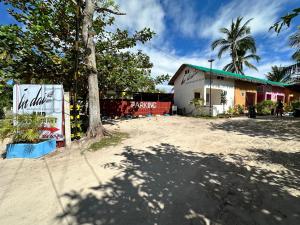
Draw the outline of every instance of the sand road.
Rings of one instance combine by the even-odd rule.
[[[42,159],[32,160],[17,159],[9,160],[0,159],[0,225],[44,225],[67,224],[132,225],[196,225],[204,224],[237,225],[276,225],[300,225],[300,120],[262,119],[251,120],[246,118],[232,119],[218,119],[210,120],[175,116],[173,117],[156,117],[122,121],[114,125],[106,125],[107,129],[128,132],[130,137],[117,146],[81,154],[82,149],[71,149]]]

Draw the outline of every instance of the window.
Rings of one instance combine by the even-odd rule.
[[[217,79],[220,80],[224,80],[224,77],[220,76],[217,76]]]
[[[208,105],[210,97],[209,93],[206,93],[206,102]]]
[[[194,98],[197,99],[201,98],[201,96],[200,92],[195,92],[194,94]]]
[[[189,69],[187,69],[186,71],[185,69],[185,74],[188,74],[189,73]]]
[[[277,100],[282,100],[280,101],[284,102],[284,96],[282,95],[277,95]]]
[[[271,94],[267,94],[266,96],[266,100],[271,100]]]

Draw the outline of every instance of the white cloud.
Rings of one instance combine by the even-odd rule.
[[[116,21],[117,25],[128,29],[132,31],[140,30],[146,27],[150,28],[159,35],[163,33],[165,29],[165,25],[164,20],[165,14],[163,9],[160,3],[156,0],[116,0],[120,7],[119,9],[127,14],[124,16],[117,16]]]
[[[210,66],[208,59],[204,54],[195,53],[183,56],[179,56],[173,51],[168,51],[164,49],[158,49],[152,46],[146,45],[148,46],[143,46],[138,49],[140,49],[149,56],[151,61],[154,65],[152,71],[152,75],[155,77],[159,75],[166,74],[173,76],[180,66],[185,63],[190,64],[198,65],[206,67]],[[225,60],[216,60],[213,65],[214,68],[222,69],[225,64]],[[159,85],[159,87],[164,89],[171,92],[172,87],[167,85],[167,81],[164,85]]]
[[[253,34],[262,33],[266,33],[271,25],[275,22],[277,18],[277,14],[280,10],[280,6],[284,3],[277,0],[255,0],[251,1],[247,0],[243,0],[239,1],[232,1],[228,4],[220,8],[216,14],[217,15],[206,24],[206,21],[203,21],[202,26],[206,31],[201,34],[207,37],[214,36],[218,36],[219,28],[223,27],[227,27],[231,22],[233,20],[239,16],[243,16],[246,20],[253,18],[250,24],[251,30]]]
[[[283,52],[289,51],[283,45],[285,41],[284,35],[276,41],[277,36],[271,32],[268,32],[269,27],[279,18],[280,9],[285,2],[277,0],[232,0],[228,3],[220,6],[215,13],[202,13],[198,11],[193,3],[179,0],[117,0],[120,6],[121,11],[126,12],[126,16],[117,17],[117,25],[132,31],[143,29],[145,27],[149,27],[157,33],[157,37],[155,41],[151,43],[161,47],[158,48],[148,44],[136,47],[133,51],[140,49],[147,54],[154,65],[152,71],[153,77],[163,74],[168,74],[172,76],[183,63],[186,63],[209,67],[208,58],[210,58],[211,52],[209,42],[202,40],[207,46],[204,50],[187,53],[184,55],[178,55],[176,50],[170,45],[169,40],[168,32],[180,34],[194,39],[199,37],[199,41],[203,38],[213,39],[219,36],[219,28],[228,26],[232,20],[239,16],[243,16],[245,19],[256,18],[250,22],[251,29],[253,34],[264,34],[263,38],[267,38],[272,42],[268,43],[274,47],[274,51]],[[245,74],[256,77],[265,78],[265,74],[271,70],[271,66],[276,65],[290,65],[292,62],[288,60],[283,60],[275,55],[270,55],[265,45],[266,41],[258,46],[258,54],[265,55],[262,61],[256,65],[259,71],[251,70],[245,68]],[[222,69],[231,60],[224,54],[224,58],[215,60],[212,68]],[[171,91],[171,87],[164,83],[158,87]],[[174,26],[167,27],[166,19],[170,19],[174,22]]]
[[[192,4],[188,4],[184,1],[176,1],[164,0],[166,6],[176,25],[174,26],[181,30],[182,35],[190,37],[195,37],[195,36],[213,39],[220,36],[219,31],[220,28],[229,26],[232,20],[234,20],[239,16],[245,17],[245,21],[251,18],[255,18],[249,23],[253,34],[267,33],[269,28],[278,18],[278,13],[282,5],[287,3],[286,2],[277,0],[233,0],[228,3],[223,5],[214,13],[211,10],[204,13],[199,12]],[[213,16],[208,16],[208,13],[213,13]]]

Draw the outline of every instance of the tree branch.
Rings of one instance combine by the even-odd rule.
[[[97,6],[96,10],[98,13],[102,13],[106,12],[117,15],[126,15],[126,13],[124,13],[112,10],[112,9],[98,7]]]

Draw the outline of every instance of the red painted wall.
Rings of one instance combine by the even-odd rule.
[[[119,100],[110,99],[100,100],[101,115],[104,116],[118,116],[131,115],[135,116],[142,115],[149,115],[147,114],[160,115],[168,114],[171,112],[172,102],[163,102],[141,101]]]

